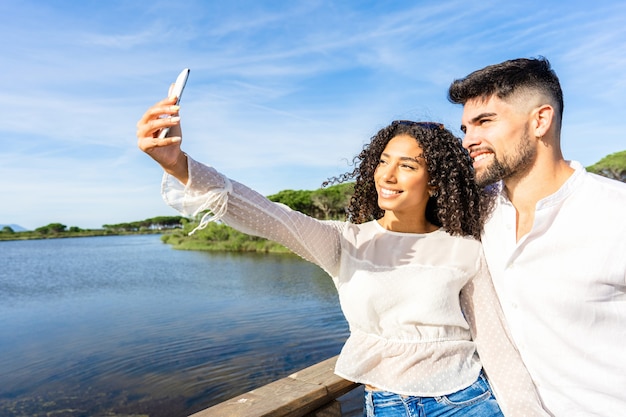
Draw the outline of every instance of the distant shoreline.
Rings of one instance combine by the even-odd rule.
[[[81,237],[115,236],[126,235],[136,235],[161,234],[165,231],[159,230],[151,230],[131,232],[132,231],[122,231],[116,232],[108,230],[86,230],[79,232],[63,232],[51,234],[42,234],[37,232],[29,231],[9,233],[0,233],[0,241],[35,240],[72,238]]]
[[[293,252],[279,244],[268,240],[241,234],[235,243],[229,240],[217,241],[197,240],[189,237],[185,234],[180,233],[174,233],[170,230],[121,231],[117,232],[109,230],[86,230],[79,232],[62,232],[46,235],[36,232],[31,231],[8,233],[0,233],[0,241],[39,240],[90,237],[136,235],[161,235],[161,241],[175,250],[217,252],[238,252],[284,254],[293,254]]]

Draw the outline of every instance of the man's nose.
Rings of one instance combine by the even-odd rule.
[[[465,129],[465,134],[462,140],[462,145],[465,149],[469,150],[472,146],[478,145],[480,141],[478,137],[475,133],[473,129]]]

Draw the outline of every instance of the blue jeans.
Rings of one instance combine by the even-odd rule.
[[[382,391],[365,391],[365,417],[437,417],[460,416],[485,417],[504,417],[492,393],[486,378],[481,374],[476,382],[464,389],[448,395],[436,397],[427,397],[405,396]]]

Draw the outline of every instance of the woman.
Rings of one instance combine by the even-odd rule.
[[[429,415],[502,416],[482,369],[489,375],[502,409],[507,416],[527,416],[544,415],[533,385],[514,347],[507,336],[478,240],[486,209],[481,203],[480,190],[475,186],[470,161],[459,140],[440,124],[397,121],[378,132],[355,159],[356,169],[334,181],[355,180],[355,192],[348,211],[350,221],[321,221],[271,202],[261,195],[187,156],[181,149],[180,119],[174,98],[167,98],[149,108],[137,125],[138,145],[164,168],[163,195],[166,202],[187,216],[208,210],[199,227],[218,219],[240,231],[274,240],[324,269],[333,278],[351,333],[338,359],[335,371],[339,376],[366,385],[365,404],[368,416],[415,415],[421,410]],[[162,128],[170,128],[170,137],[159,139],[158,134]]]

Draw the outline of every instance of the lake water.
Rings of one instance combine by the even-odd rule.
[[[272,381],[337,354],[348,335],[348,328],[339,307],[336,291],[329,277],[317,267],[291,255],[243,254],[177,251],[162,243],[159,235],[145,235],[0,242],[0,416],[135,416],[168,417],[185,416]]]

